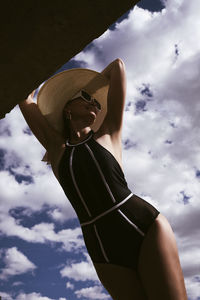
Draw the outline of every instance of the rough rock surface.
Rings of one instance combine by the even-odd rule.
[[[64,64],[83,49],[87,45],[106,31],[108,27],[116,21],[121,16],[135,5],[140,0],[125,0],[121,1],[115,0],[59,0],[55,1],[49,0],[6,0],[1,6],[0,48],[1,60],[1,78],[0,101],[0,118],[4,117],[17,103],[26,98],[28,94],[50,76]]]

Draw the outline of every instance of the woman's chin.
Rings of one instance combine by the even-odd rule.
[[[89,113],[88,114],[90,118],[96,119],[97,115],[94,111],[89,111]]]
[[[96,119],[96,113],[94,111],[90,111],[91,114],[95,116]]]

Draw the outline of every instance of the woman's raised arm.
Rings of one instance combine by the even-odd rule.
[[[109,64],[101,73],[102,74],[108,78],[110,82],[109,86],[107,106],[107,114],[105,119],[106,125],[110,127],[109,128],[113,134],[115,133],[119,134],[120,133],[122,129],[123,115],[125,103],[126,91],[126,81],[125,66],[124,62],[120,59],[118,58]]]
[[[28,125],[33,133],[46,150],[50,149],[54,145],[63,142],[63,138],[55,129],[50,126],[48,122],[42,114],[38,106],[33,100],[34,92],[36,91],[33,91],[28,97],[27,99],[20,102],[19,105],[21,111]]]

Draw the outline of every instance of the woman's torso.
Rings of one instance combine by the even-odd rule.
[[[146,233],[153,222],[159,213],[157,210],[144,200],[134,195],[128,187],[121,165],[121,148],[120,139],[116,140],[116,145],[109,135],[105,135],[101,138],[94,134],[78,145],[69,144],[62,146],[55,157],[54,164],[54,171],[66,195],[73,207],[78,217],[82,230],[86,246],[93,262],[98,263],[104,263],[108,262],[127,267],[136,268],[141,244]]]
[[[111,135],[107,134],[101,134],[101,132],[94,132],[93,136],[92,138],[103,147],[111,153],[119,164],[122,170],[123,170],[122,161],[122,146],[121,137],[120,139],[118,135],[116,138],[112,138]],[[62,158],[64,153],[66,150],[66,144],[64,143],[62,144],[61,144],[51,151],[51,166],[54,174],[60,183],[58,171],[59,164]]]
[[[87,222],[108,210],[112,209],[114,204],[115,206],[132,194],[126,182],[122,168],[118,161],[114,155],[121,153],[111,152],[114,146],[111,142],[109,150],[107,149],[94,138],[95,133],[91,130],[85,139],[77,143],[67,142],[65,147],[60,152],[60,157],[57,161],[57,164],[54,170],[55,174],[57,171],[57,177],[62,188],[74,208],[81,224]]]

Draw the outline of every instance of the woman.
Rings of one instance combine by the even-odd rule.
[[[123,113],[125,103],[126,87],[125,67],[122,59],[116,59],[111,63],[100,73],[85,69],[74,69],[62,72],[49,79],[40,90],[38,97],[38,105],[34,103],[31,95],[24,101],[20,103],[21,110],[32,131],[47,151],[48,157],[55,175],[73,206],[78,216],[86,245],[100,280],[114,300],[183,300],[187,299],[183,276],[180,264],[174,235],[167,219],[151,205],[130,191],[125,180],[122,168],[122,144],[121,140]]]

